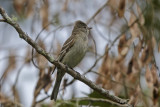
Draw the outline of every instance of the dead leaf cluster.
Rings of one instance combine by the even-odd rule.
[[[130,18],[128,22],[129,29],[131,37],[128,40],[126,37],[126,33],[122,34],[119,39],[118,50],[118,56],[114,56],[114,57],[108,54],[108,50],[107,53],[106,52],[101,66],[99,70],[99,76],[97,79],[97,84],[101,84],[103,88],[111,90],[118,96],[125,96],[125,97],[130,99],[130,104],[134,105],[135,106],[145,106],[143,105],[150,107],[152,106],[157,107],[159,106],[158,100],[159,96],[159,82],[157,70],[153,52],[156,45],[157,44],[154,36],[152,36],[150,40],[145,41],[145,35],[143,35],[146,30],[142,30],[142,28],[145,29],[144,25],[145,19],[144,21],[144,17],[140,8],[137,3],[137,11],[138,15],[137,17],[133,11],[130,12]],[[125,5],[125,1],[127,0],[120,0],[119,5],[119,7],[117,8],[119,16],[123,18]],[[144,77],[147,84],[148,91],[146,92],[142,87],[142,83],[143,85],[141,78],[142,78]],[[128,54],[131,50],[133,55],[130,55],[130,59],[125,59]],[[139,42],[135,44],[135,39]],[[145,71],[145,76],[141,74]],[[135,24],[135,22],[137,19],[138,16],[138,20]],[[127,60],[129,60],[127,64],[126,65]],[[108,48],[108,46],[105,47]]]

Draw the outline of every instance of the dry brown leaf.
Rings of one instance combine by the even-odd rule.
[[[16,63],[15,54],[11,52],[10,54],[9,61],[9,65],[8,63],[9,67],[8,65],[8,70],[12,70],[16,68]]]
[[[127,69],[126,68],[125,66],[124,68],[124,57],[119,58],[119,57],[117,58],[111,57],[107,54],[109,53],[107,53],[103,60],[102,65],[99,71],[99,75],[100,74],[96,82],[98,83],[96,84],[101,84],[103,88],[108,89],[109,89],[113,90],[116,95],[122,94],[121,93],[123,90],[123,85],[121,84],[124,78],[121,76],[124,75]],[[107,49],[109,47],[106,47],[106,51]],[[117,84],[116,82],[117,80]]]
[[[133,62],[133,58],[129,63],[127,73],[128,75],[132,73]]]
[[[129,104],[134,105],[132,106],[136,106],[136,105],[138,102],[141,95],[140,87],[138,86],[137,86],[135,91],[132,92],[130,96]]]
[[[49,91],[47,90],[52,86],[52,82],[50,72],[48,72],[48,73],[44,75],[43,80],[42,80],[44,83],[45,84],[43,88],[44,88],[47,93]],[[47,86],[48,88],[46,88]],[[49,87],[49,86],[50,86],[50,87]]]
[[[12,92],[14,96],[14,101],[18,102],[19,104],[20,102],[20,97],[17,89],[13,84],[12,91]]]
[[[149,64],[152,61],[152,57],[153,57],[153,48],[155,47],[153,45],[155,44],[153,42],[155,41],[152,39],[152,41],[148,41],[147,45],[144,48],[142,51],[141,61],[143,65],[146,65]],[[153,42],[152,42],[153,41]]]
[[[36,58],[38,66],[40,69],[45,69],[47,67],[48,63],[47,59],[43,56],[37,53],[36,54]],[[46,47],[42,40],[39,40],[38,43],[45,51],[45,47]]]
[[[134,50],[134,54],[133,57],[136,58],[138,58],[136,57],[140,58],[138,57],[142,49],[142,44],[144,43],[140,42],[139,42],[135,48]]]
[[[65,94],[65,90],[67,86],[68,78],[64,78],[63,83],[63,96]]]
[[[110,59],[108,59],[108,51],[105,55],[104,59],[103,60],[102,65],[99,70],[100,71],[98,71],[101,75],[100,74],[96,81],[97,84],[102,84],[102,88],[103,87],[108,83],[109,79],[108,78],[108,82],[104,77],[100,77],[103,75],[104,76],[107,78],[107,77],[110,78],[107,76],[110,76],[110,74],[107,64],[107,62],[110,62]],[[108,46],[106,46],[106,50],[108,50]]]
[[[51,66],[49,69],[48,67],[48,73],[47,74],[50,79],[45,81],[48,82],[46,81],[50,82],[47,84],[47,82],[45,88],[44,86],[44,91],[47,93],[50,88],[52,87],[52,82],[55,81],[51,79],[51,75],[50,75],[53,69],[52,68]],[[54,77],[54,79],[55,79],[55,78]]]
[[[142,50],[142,54],[141,59],[142,63],[145,65],[149,55],[149,50],[146,45],[145,49]]]
[[[142,44],[140,41],[136,47],[135,46],[134,52],[132,58],[131,62],[132,60],[132,68],[128,68],[128,70],[131,69],[132,73],[130,76],[129,78],[128,76],[129,81],[136,82],[135,80],[140,77],[138,76],[140,71],[140,68],[142,68],[142,63],[140,59],[139,60],[139,55],[141,51],[142,45]]]
[[[159,96],[159,83],[158,79],[159,79],[157,74],[157,70],[154,64],[153,64],[150,70],[148,66],[146,69],[146,76],[145,74],[146,78],[146,81],[149,88],[149,92],[151,92],[150,95],[152,97],[154,106],[158,104],[157,103]]]
[[[26,63],[26,64],[30,64],[31,56],[31,51],[30,47],[27,47],[27,53],[26,51],[25,59],[24,59]]]
[[[51,86],[52,81],[51,78],[50,72],[46,73],[44,72],[46,71],[40,71],[40,74],[39,79],[35,88],[34,95],[34,99],[36,99],[36,97],[41,93],[39,92],[43,89],[46,91],[44,92],[48,92],[48,90]]]
[[[51,82],[47,84],[44,88],[45,93],[47,93],[52,86],[52,82],[50,81]]]
[[[159,78],[157,74],[157,69],[155,65],[153,64],[151,68],[151,72],[152,74],[154,87],[153,92],[153,101],[154,105],[156,105],[158,101],[159,95],[159,80],[158,82]]]
[[[139,23],[142,25],[144,25],[145,21],[144,17],[142,13],[142,11],[139,5],[136,3],[137,10],[139,17]]]
[[[1,103],[6,102],[8,102],[6,101],[10,99],[9,98],[5,96],[1,91],[0,93],[0,101]]]
[[[24,13],[24,6],[27,0],[13,0],[13,5],[16,11],[19,15],[23,15]]]
[[[36,97],[37,97],[44,86],[45,85],[43,80],[44,74],[45,76],[45,71],[41,69],[39,73],[39,80],[37,82],[34,92],[34,99],[36,99]]]
[[[64,5],[62,10],[65,11],[69,10],[68,9],[68,0],[65,0]]]
[[[135,88],[135,87],[139,84],[137,83],[139,78],[139,74],[137,70],[133,67],[132,68],[132,74],[128,75],[126,83],[127,83],[127,86]]]
[[[157,72],[157,70],[156,65],[153,64],[151,68],[151,72],[154,78],[153,79],[154,84],[157,83],[157,82],[159,79]]]
[[[112,84],[112,89],[114,92],[116,96],[122,95],[121,94],[122,90],[124,93],[123,87],[125,86],[122,86],[125,85],[127,85],[122,81],[126,79],[125,78],[122,73],[124,71],[125,73],[124,67],[123,69],[122,65],[120,70],[120,66],[116,68],[119,68],[114,70],[116,71],[113,71],[116,73],[112,75],[114,77],[115,81],[119,82],[120,83],[121,83],[124,85],[116,84],[110,83],[111,84]],[[118,71],[118,69],[119,69],[119,70]],[[111,72],[112,72],[112,71],[111,70]]]
[[[45,0],[41,8],[40,14],[42,19],[42,25],[44,29],[48,30],[49,29],[48,24],[49,26],[49,19],[48,21],[49,13],[49,9],[48,11],[49,5],[49,4],[48,0]]]
[[[22,107],[24,106],[19,103],[15,101],[10,100],[10,98],[5,95],[4,94],[0,92],[0,103],[1,107],[14,107],[14,106],[18,107]]]
[[[123,56],[126,56],[128,52],[128,47],[124,47],[120,54]]]
[[[41,69],[45,69],[47,67],[48,63],[45,57],[41,55],[38,55],[36,59],[37,59],[37,63],[39,68]]]
[[[58,40],[57,44],[56,55],[58,56],[60,52],[62,47],[61,46],[60,42]]]
[[[152,40],[150,44],[148,45],[153,49],[154,49],[156,45],[157,44],[154,36],[152,36],[151,40],[152,38]],[[151,49],[151,51],[152,51],[152,50]]]
[[[17,13],[21,16],[26,16],[27,17],[33,14],[34,13],[34,9],[33,8],[35,4],[36,0],[14,0],[13,3],[13,5]]]
[[[125,0],[120,0],[118,10],[118,14],[120,18],[124,16],[125,8]]]
[[[123,34],[120,38],[120,40],[118,46],[118,51],[120,54],[122,50],[127,41],[126,40],[125,34],[124,36]]]
[[[111,7],[112,11],[117,11],[118,9],[120,0],[109,0],[108,3],[109,6]]]
[[[34,15],[34,6],[36,2],[36,0],[27,0],[27,5],[26,9],[27,7],[26,12],[26,16],[28,17],[32,15],[33,13]]]
[[[158,44],[158,51],[160,54],[160,41]]]
[[[153,77],[149,67],[147,65],[146,70],[145,76],[147,84],[150,89],[153,89]]]
[[[138,83],[139,80],[139,74],[141,67],[140,61],[138,57],[137,59],[138,56],[133,56],[131,61],[130,62],[128,66],[127,73],[128,74],[126,78],[128,79],[126,80],[127,86],[134,88],[138,86],[136,85],[140,85],[138,84],[139,82]]]
[[[8,62],[4,71],[2,78],[5,80],[6,76],[7,78],[8,73],[12,71],[16,68],[16,64],[15,53],[14,52],[10,52],[10,53],[9,57]]]
[[[44,88],[49,87],[46,85],[53,83],[51,81],[50,72],[45,73],[47,72],[45,72],[46,68],[49,68],[47,67],[48,65],[48,61],[45,59],[47,58],[45,58],[41,55],[37,53],[36,54],[37,65],[38,65],[40,71],[39,72],[39,79],[35,88],[34,95],[34,99],[36,99],[36,97],[41,93],[39,92],[43,89],[48,90]],[[43,41],[39,40],[38,42],[39,46],[43,48],[45,51],[45,43],[44,45]]]
[[[128,26],[131,26],[130,28],[130,32],[131,32],[132,38],[134,38],[140,36],[141,33],[140,33],[139,27],[138,27],[138,24],[134,22],[136,21],[137,18],[136,18],[135,14],[133,12],[131,12],[131,16],[130,16],[130,19],[128,23]],[[133,25],[133,24],[135,24]],[[132,25],[132,26],[131,25]]]

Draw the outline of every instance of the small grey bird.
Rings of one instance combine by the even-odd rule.
[[[71,68],[73,68],[77,65],[78,65],[85,55],[88,48],[88,38],[89,32],[91,28],[89,27],[83,22],[79,20],[77,21],[76,21],[71,35],[66,41],[63,45],[63,46],[58,57],[58,61],[59,61]],[[56,102],[58,92],[59,90],[60,84],[62,79],[65,74],[65,71],[63,71],[59,69],[57,71],[57,75],[55,84],[52,92],[51,99],[52,100],[53,98]]]

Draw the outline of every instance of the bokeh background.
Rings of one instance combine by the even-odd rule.
[[[0,5],[14,21],[16,21],[24,31],[44,49],[56,58],[64,42],[71,34],[75,20],[81,20],[87,23],[92,29],[89,36],[89,46],[87,54],[80,64],[76,67],[74,69],[84,75],[98,85],[114,93],[113,94],[122,98],[129,99],[129,103],[135,106],[158,107],[160,103],[159,94],[159,88],[160,46],[159,42],[160,34],[160,15],[159,17],[160,9],[160,0],[145,0],[141,1],[137,0],[0,0]],[[15,105],[27,107],[33,106],[42,107],[55,107],[53,106],[64,107],[91,106],[108,107],[117,107],[111,103],[104,103],[92,101],[92,98],[105,98],[103,97],[83,83],[66,74],[62,83],[57,102],[53,102],[49,98],[54,85],[56,71],[51,75],[54,66],[50,63],[42,56],[36,53],[34,49],[22,39],[18,35],[16,31],[12,26],[0,21],[0,98],[1,106],[6,106],[11,107]],[[87,97],[91,100],[85,101],[82,99]]]

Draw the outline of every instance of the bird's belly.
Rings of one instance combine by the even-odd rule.
[[[84,57],[87,50],[87,42],[86,44],[82,44],[82,43],[83,42],[80,41],[76,42],[76,43],[64,57],[62,61],[62,63],[63,63],[72,68],[76,66],[76,65],[80,63],[80,62],[83,58]]]

